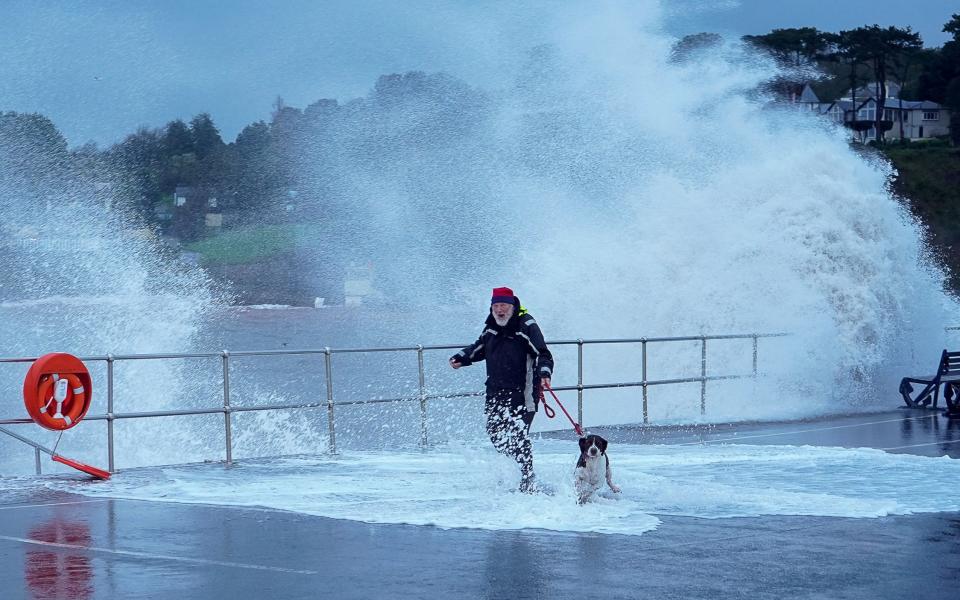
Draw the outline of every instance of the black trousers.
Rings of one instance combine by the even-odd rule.
[[[527,478],[533,474],[532,446],[528,434],[535,412],[526,412],[523,389],[488,389],[485,402],[486,430],[497,451],[514,459],[520,465],[522,477]]]

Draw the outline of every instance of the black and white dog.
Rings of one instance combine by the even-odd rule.
[[[578,497],[578,504],[583,504],[588,501],[593,494],[602,487],[604,479],[609,486],[612,492],[617,493],[621,491],[619,487],[613,483],[609,457],[605,454],[609,442],[599,435],[588,435],[578,440],[581,452],[575,471],[575,487]]]

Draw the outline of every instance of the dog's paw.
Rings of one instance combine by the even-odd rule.
[[[621,488],[618,486],[611,484],[610,487],[611,491],[618,494],[621,493]]]

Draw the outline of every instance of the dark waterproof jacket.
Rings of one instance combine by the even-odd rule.
[[[515,313],[504,327],[499,327],[491,313],[486,319],[485,328],[477,340],[451,357],[465,366],[486,359],[487,377],[486,386],[488,395],[500,390],[524,390],[525,403],[528,411],[535,411],[540,395],[540,377],[552,377],[554,364],[552,356],[544,340],[543,335],[532,315],[521,310],[519,300],[514,296]]]

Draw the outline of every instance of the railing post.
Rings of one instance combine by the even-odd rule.
[[[418,359],[419,388],[420,406],[420,447],[424,449],[427,445],[427,430],[426,409],[427,405],[425,383],[424,366],[423,345],[417,345]]]
[[[226,463],[228,466],[232,464],[232,416],[230,398],[229,365],[229,351],[223,350],[221,354],[222,358],[223,378],[223,406],[225,433]]]
[[[328,425],[328,445],[330,454],[336,454],[335,426],[334,423],[334,401],[332,375],[332,355],[330,347],[325,347],[324,351],[325,357],[325,367],[327,391]]]
[[[758,373],[758,336],[753,334],[752,339],[753,348],[752,365],[752,373],[754,378],[756,378]]]
[[[112,354],[107,354],[107,412],[106,416],[107,420],[108,469],[110,473],[115,473],[114,439],[114,359]]]
[[[643,424],[649,424],[648,407],[648,363],[647,342],[646,338],[641,338],[642,350],[642,404]]]
[[[578,347],[578,422],[582,425],[584,421],[583,414],[583,339],[577,339]]]
[[[702,344],[701,349],[701,398],[700,409],[701,415],[705,415],[706,409],[706,375],[707,353],[707,339],[705,335],[701,339]]]
[[[40,452],[39,448],[35,448],[35,465],[36,475],[42,475],[42,470],[41,463]]]

